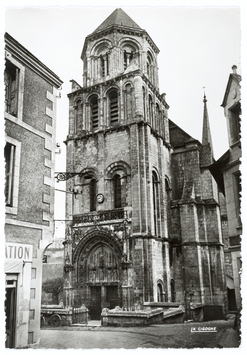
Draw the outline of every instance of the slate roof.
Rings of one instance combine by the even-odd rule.
[[[107,28],[111,26],[116,25],[120,26],[129,27],[141,30],[141,28],[124,12],[121,8],[117,8],[100,24],[92,34],[96,34],[96,33],[106,29]]]

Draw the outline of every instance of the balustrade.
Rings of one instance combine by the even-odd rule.
[[[100,222],[115,220],[123,219],[128,217],[124,208],[116,208],[118,209],[107,210],[95,212],[91,212],[73,216],[73,223],[75,224],[94,223],[95,221]]]

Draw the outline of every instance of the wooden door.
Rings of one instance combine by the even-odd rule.
[[[106,298],[110,309],[114,309],[117,306],[121,307],[121,306],[118,294],[118,286],[114,286],[116,285],[112,286],[107,286],[106,289]]]
[[[92,285],[91,290],[90,315],[92,320],[100,320],[101,312],[101,286],[93,286]]]

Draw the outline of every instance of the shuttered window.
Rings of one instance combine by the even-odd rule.
[[[91,110],[91,124],[92,130],[94,130],[98,129],[98,125],[99,121],[98,116],[98,99],[95,95],[94,97],[92,97],[90,102]]]
[[[115,175],[114,178],[114,208],[120,208],[121,206],[121,180],[119,175]]]
[[[116,90],[112,90],[109,95],[110,107],[110,124],[113,125],[113,126],[118,124],[118,94]]]
[[[12,206],[13,204],[13,192],[14,176],[15,156],[15,146],[7,142],[4,150],[5,160],[5,198],[6,206]]]

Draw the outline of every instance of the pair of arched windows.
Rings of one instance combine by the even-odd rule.
[[[160,132],[161,133],[163,125],[162,120],[162,112],[158,103],[156,103],[155,107],[155,111],[153,106],[154,106],[152,97],[149,93],[148,100],[148,116],[151,127],[155,130]],[[143,97],[145,100],[145,95],[143,92]]]
[[[93,131],[98,129],[99,127],[99,103],[98,96],[94,95],[90,97],[88,101],[89,111],[88,113],[90,120],[88,129]],[[110,91],[108,95],[109,115],[109,125],[114,126],[118,124],[119,113],[118,100],[118,93],[116,89]],[[82,107],[81,103],[77,105],[77,111],[75,119],[75,134],[78,130],[79,121],[80,123],[82,120]]]
[[[154,170],[152,173],[152,180],[153,200],[153,212],[154,228],[154,232],[156,236],[160,236],[160,193],[159,182],[157,173]],[[165,181],[166,197],[166,212],[167,216],[166,220],[167,228],[167,235],[169,235],[168,227],[169,223],[169,219],[170,213],[169,214],[170,208],[170,191],[169,184],[166,177]]]
[[[121,178],[119,174],[115,174],[113,178],[113,208],[121,208],[122,206],[122,195]],[[97,187],[97,183],[96,179],[92,176],[87,176],[86,179],[89,180],[89,206],[90,212],[96,211],[96,205]]]

